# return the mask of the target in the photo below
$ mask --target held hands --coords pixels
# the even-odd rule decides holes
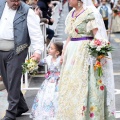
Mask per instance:
[[[40,54],[38,53],[34,53],[31,57],[32,59],[38,62],[40,61]]]
[[[62,64],[63,63],[64,53],[62,53],[60,60],[60,64]]]

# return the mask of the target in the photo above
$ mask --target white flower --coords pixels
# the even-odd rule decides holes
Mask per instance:
[[[96,46],[94,43],[94,41],[93,41],[90,42],[90,47],[93,48],[97,47]]]
[[[101,48],[106,46],[106,43],[104,41],[101,46]]]
[[[108,41],[108,39],[104,39],[103,41],[107,43]]]
[[[103,46],[98,46],[96,50],[96,51],[100,51],[102,47]]]
[[[30,59],[25,62],[26,64],[26,66],[23,66],[22,64],[22,66],[24,70],[23,72],[25,73],[26,72],[30,72],[31,73],[35,71],[33,70],[37,70],[38,66],[37,62],[31,59]]]

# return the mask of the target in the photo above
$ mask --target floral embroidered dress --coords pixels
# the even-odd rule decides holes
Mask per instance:
[[[105,65],[103,71],[103,78],[99,79],[96,75],[94,71],[93,66],[94,61],[92,59],[89,54],[88,47],[87,47],[93,35],[91,30],[95,28],[100,24],[95,22],[95,18],[93,12],[90,8],[87,8],[87,9],[83,11],[75,18],[73,17],[74,11],[73,9],[68,15],[66,19],[66,31],[71,38],[71,40],[68,44],[66,48],[66,50],[64,54],[64,59],[61,71],[59,86],[58,85],[59,90],[58,111],[56,116],[56,120],[115,120],[114,113],[115,109],[114,102],[114,91],[113,72],[111,68],[111,72],[109,68],[108,61]],[[109,58],[109,61],[112,67],[112,62]],[[82,40],[76,40],[78,39],[76,38],[82,38]],[[83,40],[83,38],[86,39],[87,40]]]
[[[58,83],[60,71],[60,57],[57,58],[56,62],[52,62],[52,60],[51,62],[52,56],[50,56],[46,57],[43,61],[42,59],[41,63],[47,63],[48,67],[48,71],[46,75],[46,78],[43,83],[40,87],[40,90],[38,92],[34,101],[34,103],[32,107],[31,118],[32,116],[33,120],[54,120],[57,106],[58,90],[57,85],[58,87]]]
[[[114,16],[112,20],[112,32],[120,32],[120,5],[119,4],[117,5],[116,6],[114,9],[117,9],[118,12],[113,14],[115,15]]]

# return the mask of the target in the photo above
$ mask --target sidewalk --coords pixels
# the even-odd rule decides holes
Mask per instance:
[[[0,119],[4,116],[5,112],[5,108],[6,109],[8,105],[7,98],[7,94],[6,90],[2,90],[1,92],[0,90]]]

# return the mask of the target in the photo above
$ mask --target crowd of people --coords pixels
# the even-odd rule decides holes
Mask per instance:
[[[115,32],[120,32],[120,22],[119,24],[120,16],[120,1],[118,0],[92,0],[94,4],[95,7],[98,8],[99,12],[100,12],[103,18],[106,29],[107,30],[114,33]],[[73,8],[69,6],[69,10],[70,10]]]
[[[120,22],[119,24],[120,18],[120,1],[118,0],[92,0],[94,4],[94,6],[98,9],[102,16],[104,21],[105,26],[107,31],[114,33],[115,32],[120,32]],[[73,8],[69,6],[69,10],[70,10]]]
[[[67,33],[68,37],[64,46],[62,42],[51,42],[50,47],[48,51],[48,56],[42,60],[40,60],[41,54],[44,50],[44,39],[42,32],[40,28],[40,22],[44,22],[46,24],[51,25],[54,23],[54,19],[51,18],[53,8],[56,6],[57,2],[61,2],[64,4],[66,0],[61,1],[41,0],[0,0],[0,68],[0,72],[5,86],[8,93],[8,101],[9,105],[3,120],[15,120],[29,109],[21,91],[20,87],[20,83],[22,74],[22,65],[24,62],[28,52],[28,48],[31,43],[34,51],[31,59],[39,62],[39,64],[48,64],[48,71],[46,77],[37,94],[33,103],[30,117],[34,120],[102,120],[115,120],[115,115],[114,82],[112,61],[111,54],[107,52],[107,54],[110,59],[107,59],[105,55],[94,56],[90,55],[89,51],[88,46],[91,40],[97,40],[95,44],[99,45],[103,43],[108,43],[108,39],[106,30],[109,30],[113,32],[120,32],[120,25],[119,21],[120,17],[120,0],[116,1],[98,0],[68,0],[69,4],[70,10],[66,18],[65,25],[65,32]],[[46,28],[47,38],[47,45],[48,45],[56,32],[48,27]],[[102,70],[98,74],[96,71],[96,62],[99,63],[99,69],[102,65]]]
[[[115,32],[120,32],[120,23],[117,21],[120,21],[120,0],[100,0],[102,1],[98,0],[93,0],[94,4],[98,9],[100,12],[103,18],[106,29],[109,30],[109,31],[114,33]]]
[[[120,22],[119,24],[120,16],[120,1],[118,0],[92,0],[94,4],[94,6],[98,9],[101,14],[103,18],[106,30],[110,31],[111,32],[120,32]],[[46,21],[44,22],[50,25],[52,25],[54,21],[53,19],[50,20],[52,14],[50,13],[52,13],[52,9],[55,5],[57,3],[53,2],[54,4],[51,3],[51,0],[42,0],[44,1],[40,0],[41,1],[37,0],[28,0],[28,1],[26,0],[26,3],[30,5],[32,5],[32,6],[34,10],[36,5],[37,5],[39,9],[41,15],[39,15],[43,18],[47,18],[47,21],[43,19],[41,19],[41,22]],[[47,36],[48,45],[50,41],[54,35],[54,31],[48,28],[47,29],[48,38]],[[68,0],[65,0],[61,1],[58,2],[62,2],[63,4]],[[68,4],[69,11],[72,10],[72,6],[71,8]]]

